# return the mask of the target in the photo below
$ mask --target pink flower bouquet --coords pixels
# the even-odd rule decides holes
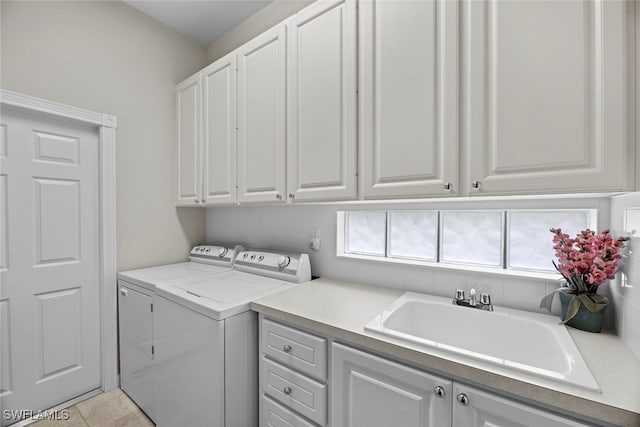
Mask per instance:
[[[553,240],[555,252],[558,262],[553,264],[566,281],[572,293],[596,293],[598,286],[608,279],[613,279],[618,269],[618,263],[621,257],[620,251],[629,237],[612,238],[609,230],[605,230],[598,234],[591,230],[587,229],[578,233],[574,239],[558,228],[549,230],[554,234]]]

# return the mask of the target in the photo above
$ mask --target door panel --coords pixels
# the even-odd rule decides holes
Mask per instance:
[[[543,411],[520,403],[496,396],[475,388],[459,384],[454,384],[453,391],[453,396],[465,395],[468,403],[464,405],[457,401],[453,401],[453,426],[468,427],[524,427],[533,426],[556,427],[587,427],[591,425]]]
[[[178,205],[199,205],[201,198],[202,183],[201,172],[202,165],[200,152],[201,100],[201,74],[199,73],[184,81],[177,86],[178,148],[178,194],[177,201]]]
[[[236,89],[236,53],[232,52],[202,70],[203,94],[203,128],[204,184],[204,195],[206,204],[226,204],[233,203],[237,200],[236,181],[237,132]]]
[[[39,347],[38,355],[40,360],[40,369],[39,382],[48,380],[56,375],[63,374],[71,370],[80,368],[82,364],[82,356],[81,351],[82,347],[81,288],[76,288],[36,295],[37,309],[36,316],[38,323],[36,341]]]
[[[396,425],[406,427],[435,427],[451,425],[451,395],[452,385],[451,381],[410,368],[340,344],[332,344],[332,362],[331,425],[347,427],[386,427]],[[442,397],[437,397],[434,392],[435,387],[442,387]]]
[[[7,158],[0,159],[0,223],[3,228],[0,279],[0,298],[2,310],[2,384],[1,407],[11,409],[46,409],[101,386],[99,279],[100,265],[99,261],[98,136],[95,128],[42,117],[33,118],[8,110],[2,111],[3,141],[0,145]]]
[[[339,0],[315,3],[294,16],[289,24],[288,119],[288,191],[294,195],[293,201],[332,199],[355,199],[357,194],[356,169],[356,76],[356,21],[355,2],[351,0]]]
[[[414,197],[434,195],[449,195],[457,192],[458,156],[457,88],[458,66],[458,3],[446,0],[426,1],[396,1],[372,0],[362,2],[359,8],[361,49],[359,53],[360,66],[361,150],[362,191],[365,198],[400,197]]]
[[[66,180],[34,178],[35,198],[34,202],[35,220],[35,265],[39,265],[67,262],[79,262],[80,248],[80,237],[81,233],[79,217],[80,211],[80,182],[76,180]]]
[[[237,49],[238,67],[238,197],[240,202],[280,202],[285,191],[285,67],[285,25],[278,25]]]
[[[576,190],[630,190],[632,168],[631,118],[634,110],[630,101],[628,62],[628,24],[625,20],[632,3],[621,1],[555,1],[467,1],[463,3],[463,83],[464,139],[469,174],[464,183],[472,194],[523,192],[542,193]]]

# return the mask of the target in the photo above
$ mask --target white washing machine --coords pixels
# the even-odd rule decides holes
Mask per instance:
[[[163,284],[157,287],[154,302],[155,361],[157,369],[157,407],[155,420],[159,427],[195,426],[230,427],[252,427],[258,425],[258,335],[257,314],[249,309],[251,300],[282,290],[311,279],[308,254],[290,254],[253,250],[244,250],[237,255],[234,270],[214,275],[201,276]]]
[[[156,421],[156,393],[155,352],[153,322],[153,296],[158,285],[174,281],[222,273],[231,270],[234,259],[241,246],[234,247],[203,245],[193,247],[187,262],[121,272],[118,276],[119,292],[119,323],[120,377],[121,387],[152,420]]]

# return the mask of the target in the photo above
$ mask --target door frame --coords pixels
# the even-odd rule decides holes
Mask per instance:
[[[101,376],[102,388],[105,392],[119,386],[117,366],[118,355],[117,344],[117,291],[116,242],[116,134],[117,120],[115,116],[90,111],[14,92],[0,89],[0,105],[31,113],[40,113],[74,122],[95,125],[99,146],[99,171],[98,175],[99,189],[99,235],[100,259],[99,288],[101,317]]]

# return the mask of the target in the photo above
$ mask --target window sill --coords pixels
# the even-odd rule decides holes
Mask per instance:
[[[488,274],[503,277],[521,278],[548,282],[559,280],[562,278],[556,273],[539,272],[516,270],[510,270],[499,268],[486,267],[464,264],[443,263],[406,259],[371,256],[358,254],[336,253],[337,256],[343,258],[381,263],[418,266],[438,270],[444,270],[468,272]]]

